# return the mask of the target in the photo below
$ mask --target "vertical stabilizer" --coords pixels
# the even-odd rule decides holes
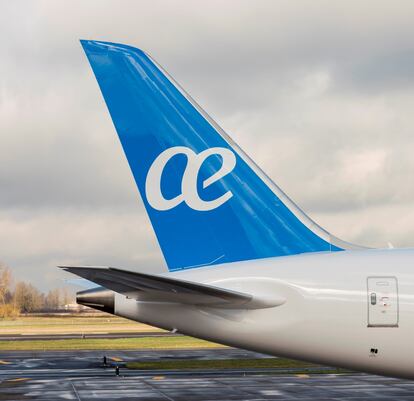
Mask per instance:
[[[338,251],[352,246],[331,236],[305,215],[246,155],[176,83],[142,50],[121,44],[93,41],[81,41],[100,87],[170,271],[197,266],[311,252]]]

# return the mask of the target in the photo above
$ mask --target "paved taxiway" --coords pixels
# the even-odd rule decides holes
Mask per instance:
[[[276,374],[269,372],[265,374],[257,374],[253,371],[243,372],[228,371],[214,372],[206,371],[169,373],[133,371],[121,368],[121,377],[115,377],[113,367],[103,369],[101,357],[105,354],[111,364],[121,364],[129,360],[192,359],[257,358],[267,356],[236,349],[211,349],[207,350],[117,351],[39,352],[0,352],[0,400],[91,400],[200,401],[249,400],[253,401],[270,400],[396,400],[414,400],[414,382],[403,380],[360,374],[334,375],[312,375]]]

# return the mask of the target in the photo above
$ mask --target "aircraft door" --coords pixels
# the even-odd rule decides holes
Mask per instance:
[[[398,285],[396,277],[368,277],[367,281],[368,299],[368,327],[398,327],[399,314],[398,297]]]

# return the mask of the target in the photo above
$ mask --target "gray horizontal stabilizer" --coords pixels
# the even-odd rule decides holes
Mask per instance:
[[[232,308],[254,309],[263,307],[256,302],[252,302],[253,296],[248,294],[221,288],[201,283],[197,283],[165,276],[134,272],[116,268],[108,267],[80,266],[58,266],[61,268],[104,287],[140,301],[157,302],[170,302],[226,308]]]

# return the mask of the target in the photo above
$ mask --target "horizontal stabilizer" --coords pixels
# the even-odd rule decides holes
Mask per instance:
[[[140,301],[155,302],[170,302],[233,309],[258,309],[273,306],[254,298],[252,295],[209,285],[187,281],[175,278],[129,271],[110,267],[70,266],[60,266],[62,269],[96,283],[106,288],[125,295]]]

